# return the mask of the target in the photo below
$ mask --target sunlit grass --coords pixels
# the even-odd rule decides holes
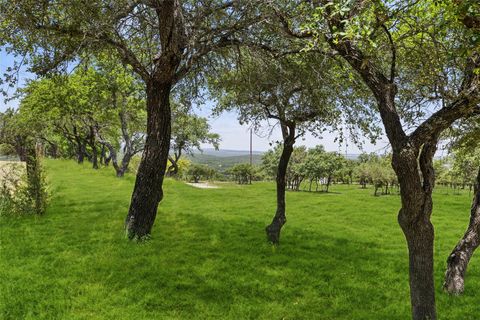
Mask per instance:
[[[143,244],[129,242],[124,238],[123,221],[127,212],[134,179],[131,175],[119,180],[111,168],[94,171],[87,165],[79,166],[69,161],[48,161],[46,165],[53,195],[47,214],[42,217],[2,218],[0,222],[0,318],[5,319],[377,319],[407,319],[410,313],[408,289],[408,270],[406,245],[396,219],[400,198],[395,195],[374,197],[372,189],[363,190],[355,186],[333,185],[331,193],[288,192],[287,207],[288,220],[281,238],[281,246],[274,248],[266,243],[264,228],[270,221],[275,209],[275,191],[273,183],[261,182],[245,186],[224,184],[218,189],[198,189],[170,179],[165,182],[165,198],[161,205],[154,228],[152,240]],[[455,299],[440,292],[446,257],[466,228],[470,203],[468,190],[457,196],[440,189],[435,195],[434,222],[436,229],[436,281],[439,319],[476,319],[478,315],[478,297],[480,293],[480,260],[474,256],[468,272],[465,295]]]

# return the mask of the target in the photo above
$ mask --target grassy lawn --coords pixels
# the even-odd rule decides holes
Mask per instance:
[[[265,240],[264,229],[274,213],[275,191],[273,183],[255,183],[250,186],[224,185],[218,189],[198,189],[173,180],[165,181],[165,198],[160,206],[151,241],[143,244],[130,243],[124,238],[123,220],[127,213],[134,177],[116,178],[112,168],[93,171],[89,165],[79,166],[70,161],[47,161],[46,165],[53,196],[47,215],[40,217],[0,218],[0,319],[315,319],[409,319],[408,272],[406,244],[396,220],[399,196],[372,197],[373,189],[362,190],[355,186],[333,186],[330,193],[288,192],[287,221],[278,249],[268,245]],[[437,305],[440,319],[479,319],[480,257],[474,257],[468,272],[465,296],[448,298],[441,290],[446,257],[466,228],[471,200],[467,190],[460,195],[446,194],[446,190],[438,190],[435,195],[434,222],[436,229],[436,269]]]

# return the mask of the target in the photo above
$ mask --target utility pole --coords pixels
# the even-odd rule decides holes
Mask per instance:
[[[253,132],[251,127],[250,132],[250,165],[253,165],[253,158],[252,143],[252,138]]]

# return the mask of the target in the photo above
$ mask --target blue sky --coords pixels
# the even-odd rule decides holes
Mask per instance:
[[[210,112],[213,102],[211,102],[199,109],[198,113],[208,118],[213,132],[220,134],[222,141],[220,145],[220,149],[243,150],[249,150],[249,130],[248,126],[239,124],[235,113],[225,113],[218,117],[211,117]],[[322,139],[316,138],[309,134],[302,139],[297,139],[297,145],[305,145],[308,147],[312,147],[318,144],[323,144],[328,151],[338,151],[342,153],[356,154],[362,151],[349,141],[348,146],[340,146],[334,141],[337,134],[331,133],[325,133]],[[265,134],[254,135],[253,140],[253,149],[257,151],[267,151],[270,147],[270,143],[280,139],[281,135],[279,128],[275,128],[271,135]],[[366,142],[362,149],[367,152],[376,152],[383,153],[387,144],[384,138],[375,145]],[[3,51],[0,51],[0,75],[3,75],[7,67],[13,64],[14,58]],[[0,111],[4,111],[7,106],[16,107],[19,101],[11,101],[5,104],[4,99],[0,97]],[[32,78],[35,76],[23,70],[19,74],[20,82],[20,86],[28,79]],[[15,88],[8,88],[9,96],[15,92]]]

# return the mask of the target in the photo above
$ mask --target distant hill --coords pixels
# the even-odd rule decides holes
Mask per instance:
[[[196,151],[194,153],[195,155],[199,154],[216,156],[217,157],[231,157],[249,155],[250,153],[249,151],[243,150],[226,150],[224,149],[216,150],[212,148],[206,148],[201,150],[204,152]],[[254,155],[261,155],[265,152],[259,151],[252,151],[253,156]]]
[[[236,164],[243,163],[249,163],[250,159],[249,151],[241,150],[217,150],[210,148],[204,148],[203,152],[195,151],[193,155],[188,155],[185,157],[194,163],[204,164],[216,169],[222,171],[226,170],[232,167]],[[253,165],[257,165],[261,164],[261,158],[265,152],[259,151],[253,151],[252,154]],[[348,154],[344,156],[348,159],[357,160],[360,154]]]
[[[220,171],[224,171],[232,167],[237,164],[242,163],[250,163],[250,156],[249,151],[235,150],[225,150],[203,149],[203,153],[197,152],[192,155],[188,155],[185,157],[194,163],[204,164],[216,169]],[[264,152],[256,151],[252,151],[252,161],[254,165],[261,164],[261,159]]]

